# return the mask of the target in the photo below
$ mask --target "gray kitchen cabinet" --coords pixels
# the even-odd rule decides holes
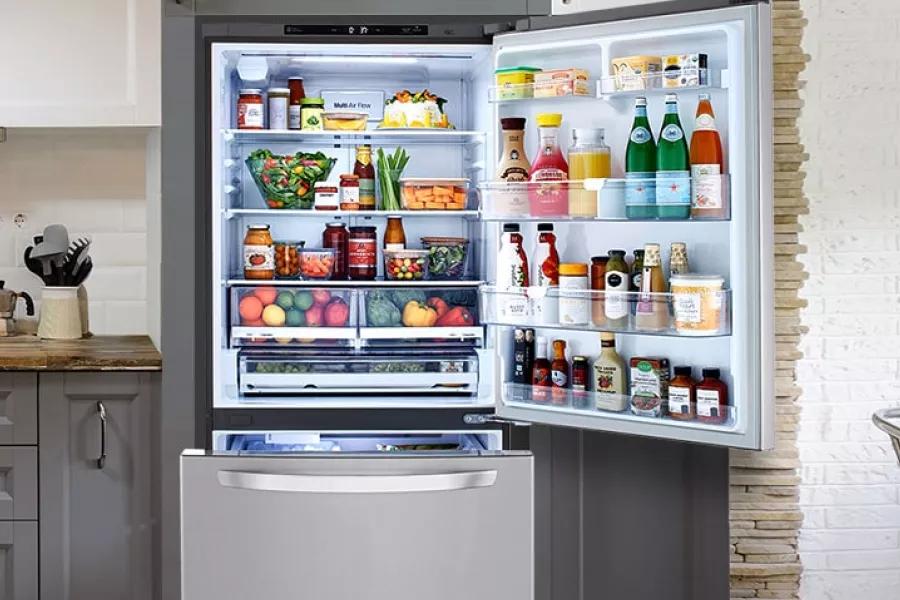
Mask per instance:
[[[37,374],[29,372],[9,372],[0,374],[0,445],[33,445],[37,443]]]
[[[1,521],[0,526],[0,600],[38,600],[39,595],[38,574],[38,525],[36,521]]]
[[[96,599],[148,600],[154,596],[153,568],[156,521],[154,515],[152,466],[155,452],[153,416],[158,379],[152,373],[41,373],[39,390],[40,494],[40,591],[43,599]]]

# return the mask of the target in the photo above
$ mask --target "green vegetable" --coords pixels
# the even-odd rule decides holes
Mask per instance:
[[[385,154],[382,148],[378,148],[376,155],[376,168],[381,198],[380,210],[401,210],[401,197],[399,180],[409,160],[409,156],[403,147],[398,147],[393,155]]]
[[[260,149],[251,153],[245,162],[260,192],[264,196],[267,206],[278,209],[311,209],[314,203],[315,183],[326,180],[337,161],[320,152],[312,153],[297,152],[296,154],[283,156],[275,155],[268,149]]]
[[[391,301],[396,307],[400,308],[405,307],[408,302],[415,301],[424,304],[427,298],[425,292],[420,289],[398,289],[396,290],[390,290],[388,293]]]
[[[426,244],[430,257],[429,272],[431,276],[441,279],[459,279],[463,277],[465,268],[467,249],[467,243],[447,243],[445,244]]]
[[[367,325],[375,327],[392,327],[397,326],[401,323],[402,317],[401,312],[394,303],[385,298],[374,298],[369,297],[366,303],[366,309]]]
[[[445,302],[452,306],[458,306],[475,307],[478,303],[478,298],[475,290],[467,289],[461,289],[459,290],[447,290],[441,294]]]

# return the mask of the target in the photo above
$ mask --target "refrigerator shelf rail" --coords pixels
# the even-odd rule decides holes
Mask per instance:
[[[347,219],[351,221],[357,220],[362,221],[372,219],[384,219],[390,216],[398,216],[404,219],[414,219],[425,218],[438,219],[457,218],[469,220],[477,220],[480,216],[480,210],[399,210],[395,211],[381,210],[359,210],[355,211],[337,210],[332,211],[316,210],[253,208],[232,208],[223,210],[223,217],[228,220],[240,217],[294,218],[330,220],[340,220]]]
[[[228,286],[240,286],[273,285],[279,287],[302,288],[345,288],[349,286],[356,288],[395,288],[399,286],[405,288],[468,288],[477,287],[484,283],[482,280],[471,279],[451,280],[413,280],[400,283],[396,281],[382,279],[368,280],[314,280],[292,279],[280,279],[268,280],[264,283],[254,280],[234,278],[222,281],[222,284]]]
[[[597,96],[604,99],[632,98],[642,96],[659,95],[672,93],[695,92],[707,90],[728,88],[728,69],[719,70],[708,68],[691,68],[666,72],[649,73],[624,79],[612,75],[603,77],[597,81]],[[679,83],[679,77],[688,77],[690,81],[696,81],[699,83],[687,84]]]
[[[409,128],[411,129],[373,129],[358,131],[327,131],[226,129],[222,130],[223,141],[230,144],[239,143],[255,144],[260,143],[310,143],[333,147],[339,147],[345,144],[354,146],[363,143],[386,146],[401,144],[477,145],[485,144],[486,135],[484,131],[441,129]]]
[[[666,293],[610,292],[591,290],[563,290],[548,287],[502,288],[487,285],[480,288],[482,304],[482,319],[485,324],[579,331],[590,331],[675,337],[711,338],[731,336],[731,290],[711,291],[695,287],[682,292]],[[557,317],[561,303],[567,306],[566,312],[585,317],[575,322],[560,322]]]

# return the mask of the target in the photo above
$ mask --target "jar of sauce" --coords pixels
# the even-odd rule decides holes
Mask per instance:
[[[572,377],[572,381],[571,386],[573,398],[573,404],[575,408],[579,408],[586,409],[590,408],[588,398],[588,388],[590,376],[587,358],[584,356],[574,356],[572,362],[572,367],[571,371]]]
[[[690,366],[674,366],[674,376],[669,383],[668,390],[669,402],[668,400],[669,415],[672,419],[681,420],[693,420],[695,415],[696,382],[692,379],[692,370]]]
[[[704,368],[702,372],[703,378],[696,387],[696,413],[698,421],[711,424],[722,424],[728,420],[728,385],[720,379],[720,368]]]
[[[305,95],[302,77],[290,77],[288,80],[289,98],[288,119],[288,128],[294,130],[301,130],[301,102]]]
[[[343,210],[353,211],[360,210],[360,187],[359,176],[352,174],[342,174],[340,177],[339,189],[340,187],[340,209]]]
[[[327,223],[323,236],[323,248],[331,248],[335,249],[334,265],[331,278],[333,280],[346,280],[348,275],[347,266],[347,254],[348,232],[344,223],[340,222]]]
[[[375,226],[356,226],[349,228],[347,244],[347,272],[350,279],[355,280],[374,280],[377,272],[376,262],[377,244]]]
[[[275,130],[283,130],[288,128],[289,88],[269,88],[268,94],[269,123],[268,128]]]
[[[317,182],[314,187],[314,210],[338,210],[339,206],[339,187],[333,184],[326,182]]]
[[[591,311],[592,323],[596,326],[601,327],[606,324],[605,305],[604,297],[602,292],[605,290],[605,279],[606,265],[609,259],[605,254],[601,256],[595,256],[591,258],[590,277],[590,285],[593,292],[591,300]]]
[[[257,279],[261,280],[274,279],[275,273],[275,256],[273,239],[270,233],[269,225],[261,224],[250,224],[243,240],[243,255],[244,275],[245,279]]]
[[[301,100],[301,129],[305,131],[321,131],[325,128],[323,124],[324,100],[321,98],[314,98],[308,97]]]
[[[261,89],[240,89],[237,107],[237,129],[264,129],[264,103]]]

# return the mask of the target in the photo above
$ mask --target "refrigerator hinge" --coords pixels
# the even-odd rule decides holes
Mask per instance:
[[[464,414],[463,419],[464,423],[468,425],[483,425],[492,423],[495,424],[506,424],[519,427],[526,427],[531,425],[531,423],[522,421],[517,421],[500,417],[494,414],[474,413]]]
[[[523,30],[523,23],[526,30],[527,28],[528,19],[522,19],[515,22],[511,22],[491,23],[483,25],[483,32],[485,36],[491,36],[507,32]]]

